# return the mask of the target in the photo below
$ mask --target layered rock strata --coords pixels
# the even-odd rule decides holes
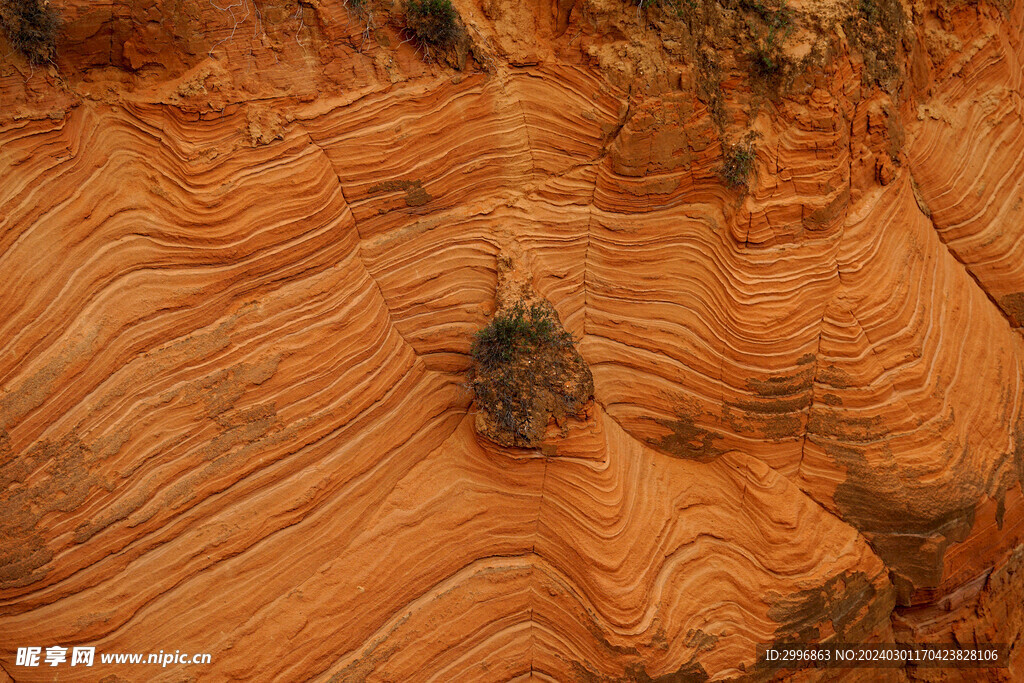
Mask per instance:
[[[974,679],[1011,680],[1024,670],[1021,624],[1024,452],[1022,213],[1024,4],[877,3],[876,30],[865,28],[871,3],[794,3],[786,16],[705,2],[689,16],[612,1],[455,4],[471,45],[462,71],[430,61],[402,29],[401,6],[241,1],[233,5],[162,0],[123,5],[52,0],[66,18],[55,64],[34,67],[0,47],[0,349],[0,666],[13,680],[49,680],[54,670],[16,666],[17,647],[94,645],[98,652],[209,651],[212,663],[145,673],[152,680],[257,678],[291,680],[762,680],[773,675],[756,656],[757,643],[837,640],[1011,642],[1012,669],[979,671]],[[476,434],[470,377],[472,337],[495,311],[500,252],[511,247],[526,255],[528,287],[551,304],[592,372],[595,402],[582,420],[549,426],[544,449],[505,449]],[[752,139],[751,175],[735,185],[721,176],[731,144]],[[99,663],[92,669],[61,667],[60,680],[131,679],[138,671]],[[955,679],[958,673],[905,669],[892,679]],[[752,45],[785,66],[767,74]]]

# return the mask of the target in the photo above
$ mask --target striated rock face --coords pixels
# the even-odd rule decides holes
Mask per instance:
[[[456,0],[464,32],[451,60],[431,61],[403,28],[401,4],[342,2],[148,0],[123,4],[52,0],[65,17],[56,63],[34,67],[0,43],[0,428],[0,670],[13,680],[497,680],[766,680],[774,675],[756,656],[759,642],[1010,642],[1012,668],[970,672],[971,680],[1018,680],[1023,675],[1024,513],[1024,3],[793,2],[789,9],[700,2],[687,13],[611,0],[512,3]],[[594,403],[571,419],[548,422],[536,448],[506,448],[480,432],[471,381],[473,335],[502,307],[499,254],[518,253],[517,287],[551,304],[592,374]],[[19,667],[17,647],[96,646],[95,667]],[[99,653],[210,652],[211,663],[152,667],[100,663]],[[752,142],[749,176],[722,177],[739,141]],[[959,670],[882,670],[891,679],[961,680]]]

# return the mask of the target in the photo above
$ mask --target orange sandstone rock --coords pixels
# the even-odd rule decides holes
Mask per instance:
[[[865,3],[794,3],[775,76],[758,78],[749,47],[766,44],[765,17],[710,1],[684,17],[615,0],[509,3],[454,0],[470,40],[464,71],[427,61],[401,30],[401,6],[239,1],[107,4],[52,0],[66,18],[56,64],[32,68],[0,42],[0,49],[0,474],[0,675],[19,680],[134,678],[142,667],[18,667],[17,647],[95,646],[98,652],[211,652],[212,663],[144,670],[145,679],[388,680],[762,680],[775,676],[757,659],[756,644],[784,641],[1010,642],[1012,668],[977,671],[974,680],[1015,680],[1024,669],[1020,632],[1024,530],[1024,274],[1022,262],[1024,2],[879,4],[880,20],[866,30]],[[537,449],[504,449],[474,431],[470,346],[499,303],[499,255],[515,251],[533,296],[550,302],[592,372],[595,402],[576,420],[549,424]],[[722,180],[723,155],[737,139],[754,139],[751,175],[735,187]],[[955,672],[906,668],[890,679],[956,680]]]

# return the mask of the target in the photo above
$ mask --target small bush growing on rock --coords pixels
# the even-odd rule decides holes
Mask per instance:
[[[771,45],[766,43],[758,43],[751,51],[750,55],[753,73],[757,76],[764,79],[770,79],[776,75],[781,69],[782,63],[777,51],[773,49]]]
[[[59,13],[44,0],[0,0],[0,27],[10,43],[17,50],[32,64],[41,64],[53,59],[56,54],[56,39],[61,23]]]
[[[593,377],[575,347],[572,335],[561,327],[553,308],[546,302],[539,301],[526,308],[521,302],[495,316],[489,324],[477,333],[471,350],[476,364],[473,388],[480,411],[477,416],[477,432],[500,444],[518,447],[536,447],[542,438],[550,416],[562,417],[579,414],[593,395]]]
[[[459,39],[460,29],[458,18],[458,14],[450,0],[409,0],[406,9],[406,27],[421,43],[430,46],[444,47],[453,45]]]
[[[535,303],[528,310],[519,302],[507,313],[496,317],[485,327],[476,334],[472,350],[473,358],[485,368],[489,369],[500,364],[509,362],[521,355],[535,351],[540,347],[564,348],[572,345],[572,337],[570,333],[559,328],[549,311],[539,303]]]
[[[721,177],[732,187],[745,186],[754,167],[755,153],[753,142],[754,134],[748,134],[743,140],[728,147],[725,152],[723,165],[720,171]]]
[[[777,86],[781,78],[785,60],[782,50],[782,44],[794,29],[793,11],[784,0],[777,9],[771,9],[758,0],[741,0],[741,8],[754,14],[757,19],[748,19],[748,25],[753,34],[754,44],[748,55],[750,60],[752,75],[771,86]]]
[[[859,0],[858,10],[862,17],[870,23],[876,23],[879,17],[879,12],[878,5],[872,0]]]
[[[845,20],[843,26],[852,46],[860,52],[864,61],[863,79],[865,83],[875,83],[892,94],[903,77],[901,51],[902,39],[908,29],[900,0],[860,0],[854,13]]]
[[[740,7],[745,10],[756,14],[770,32],[775,33],[787,33],[791,31],[793,23],[793,11],[788,5],[786,0],[782,0],[778,8],[773,9],[764,4],[761,0],[741,0]]]

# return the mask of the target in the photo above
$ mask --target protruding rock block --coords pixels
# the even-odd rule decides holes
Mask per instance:
[[[568,429],[567,420],[585,419],[592,405],[594,394],[593,376],[575,346],[575,340],[563,327],[553,306],[534,292],[531,273],[523,262],[521,252],[517,249],[499,256],[495,314],[490,323],[477,333],[472,352],[475,361],[473,387],[476,398],[476,431],[483,437],[508,447],[537,448],[544,440],[550,443],[549,424],[553,422],[564,432]]]

